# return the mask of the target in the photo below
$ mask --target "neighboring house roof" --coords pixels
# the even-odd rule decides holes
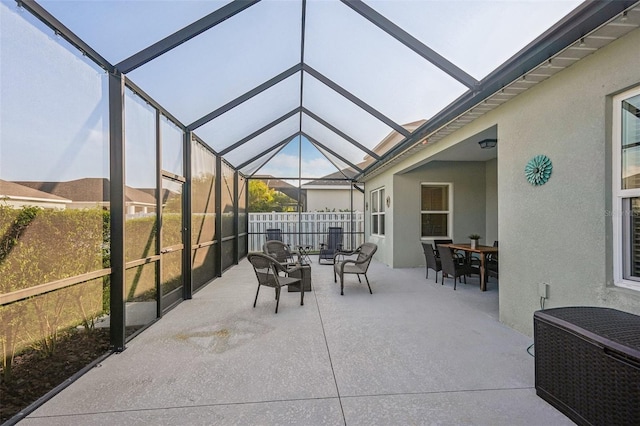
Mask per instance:
[[[31,188],[71,200],[74,202],[110,202],[109,178],[83,178],[75,180],[63,182],[47,181],[43,182],[39,181],[18,181],[14,183]],[[125,201],[139,204],[156,205],[155,197],[141,190],[127,186],[125,189]]]
[[[373,148],[372,151],[381,156],[393,148],[400,143],[405,140],[405,137],[396,131],[394,129]],[[401,126],[407,130],[407,131],[412,132],[425,123],[426,123],[426,120],[422,119],[409,123],[404,124]],[[364,161],[357,166],[364,169],[364,168],[375,162],[374,158],[367,154],[364,158]]]
[[[294,199],[298,199],[298,188],[280,179],[273,178],[272,176],[254,176],[253,179],[261,180],[270,188],[272,188]],[[304,197],[304,189],[302,192],[302,197]]]
[[[71,202],[70,199],[45,192],[17,183],[3,180],[0,179],[0,199],[6,197],[12,199],[25,199],[37,201],[45,201],[65,203]]]
[[[309,189],[320,186],[327,187],[325,186],[339,187],[350,186],[350,184],[345,178],[353,178],[358,172],[351,167],[335,172],[303,185],[301,187]]]

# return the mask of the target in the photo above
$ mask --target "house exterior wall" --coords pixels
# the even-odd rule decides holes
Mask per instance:
[[[399,162],[366,183],[368,190],[395,179],[394,204],[388,213],[398,215],[388,218],[389,225],[380,259],[392,266],[411,266],[412,260],[400,261],[401,251],[393,252],[394,242],[406,244],[417,223],[408,221],[412,210],[420,207],[398,193],[412,174],[399,175],[444,150],[493,125],[498,129],[498,153],[497,168],[487,161],[484,186],[486,242],[500,241],[499,311],[502,322],[528,335],[533,333],[533,311],[540,309],[538,283],[550,283],[550,292],[545,308],[576,305],[604,306],[640,314],[640,292],[613,286],[612,234],[611,205],[611,157],[612,95],[640,85],[640,30],[636,30],[562,71],[409,158]],[[545,154],[553,161],[553,172],[548,183],[534,188],[524,177],[524,168],[529,159],[538,154]],[[464,233],[456,227],[454,241],[464,237]],[[455,215],[464,210],[455,205]],[[460,199],[455,185],[455,202]]]
[[[395,228],[393,218],[396,210],[395,205],[395,193],[393,185],[393,175],[385,173],[365,183],[365,201],[367,205],[365,212],[365,240],[376,244],[379,248],[373,258],[389,266],[393,266],[393,256],[394,238],[392,238]],[[371,235],[371,191],[376,190],[383,187],[385,188],[385,196],[391,196],[391,203],[389,207],[385,207],[385,236]]]
[[[316,189],[311,187],[307,187],[307,211],[331,210],[335,209],[336,211],[349,209],[351,205],[351,192],[349,188],[343,189]],[[353,208],[357,211],[364,211],[364,194],[354,189],[353,194]]]
[[[485,163],[485,201],[486,213],[485,215],[486,221],[484,234],[480,234],[484,237],[480,242],[487,245],[493,245],[493,242],[499,240],[498,225],[498,172],[497,174],[498,161],[496,158]]]
[[[611,96],[640,83],[640,31],[636,30],[530,90],[496,110],[499,140],[498,146],[500,262],[500,318],[505,324],[532,335],[532,313],[539,308],[538,282],[550,283],[550,296],[545,307],[576,305],[606,306],[640,314],[640,293],[612,286],[612,233],[611,216],[606,214],[611,208]],[[553,172],[548,183],[538,188],[528,184],[522,172],[528,159],[539,154],[546,154],[553,161]]]
[[[384,186],[386,196],[391,196],[391,205],[386,210],[386,228],[384,237],[371,234],[371,219],[370,204],[365,218],[367,240],[378,245],[376,259],[392,267],[411,267],[424,266],[425,261],[421,246],[422,241],[433,243],[431,239],[421,239],[421,183],[451,183],[453,195],[453,221],[451,238],[455,241],[466,241],[469,234],[478,233],[485,237],[487,228],[486,174],[487,164],[483,162],[432,162],[406,173],[385,173],[367,182],[367,199],[370,203],[370,192]],[[491,221],[498,223],[495,216]]]
[[[425,261],[421,245],[422,241],[433,243],[432,239],[421,239],[421,183],[452,183],[452,196],[451,204],[453,222],[451,228],[453,232],[449,237],[458,242],[464,242],[468,240],[468,235],[472,233],[478,233],[484,237],[486,224],[485,187],[485,162],[443,162],[439,161],[427,164],[407,173],[394,175],[395,211],[393,218],[394,228],[393,240],[395,240],[393,258],[390,263],[394,267],[412,267],[424,265]]]

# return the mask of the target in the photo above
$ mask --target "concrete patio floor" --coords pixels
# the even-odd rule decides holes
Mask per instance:
[[[344,297],[333,280],[332,267],[312,263],[313,291],[305,294],[305,306],[300,306],[299,293],[282,292],[279,313],[274,315],[275,303],[273,289],[262,288],[256,309],[252,307],[257,282],[250,264],[245,260],[167,314],[164,318],[130,342],[124,352],[109,357],[21,422],[27,425],[385,425],[570,425],[574,423],[534,394],[534,359],[525,351],[533,340],[498,322],[498,284],[491,278],[487,292],[479,292],[477,277],[469,278],[466,286],[460,283],[454,293],[452,280],[448,279],[444,286],[424,277],[424,268],[392,269],[374,261],[369,272],[373,295],[353,276],[347,276]]]

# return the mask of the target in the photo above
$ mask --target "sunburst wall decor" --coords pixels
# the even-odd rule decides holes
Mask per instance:
[[[530,160],[525,167],[525,175],[530,184],[537,186],[545,184],[549,179],[553,168],[551,160],[546,155],[537,155]]]

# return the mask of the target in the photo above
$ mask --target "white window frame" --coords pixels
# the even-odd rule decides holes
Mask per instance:
[[[612,155],[613,161],[612,174],[612,192],[613,196],[611,213],[613,228],[613,259],[614,285],[640,291],[640,281],[636,281],[624,278],[624,261],[625,251],[622,245],[628,243],[625,239],[625,221],[630,213],[623,210],[624,199],[640,197],[640,188],[636,189],[622,189],[621,175],[622,171],[622,155],[621,151],[622,143],[622,104],[623,100],[640,95],[640,86],[620,94],[613,97],[613,106]]]
[[[421,236],[421,240],[442,239],[452,239],[453,231],[453,224],[454,200],[453,183],[449,182],[421,182],[420,191],[420,196],[422,197],[422,186],[431,186],[448,187],[448,211],[442,211],[420,210],[420,226],[422,228],[422,214],[438,214],[447,213],[447,236]],[[420,200],[420,207],[422,207],[422,198]],[[420,227],[420,234],[422,234],[422,230]]]
[[[384,186],[373,190],[370,193],[370,203],[371,211],[370,209],[371,225],[371,235],[379,236],[380,237],[384,237],[386,230],[386,213],[385,198],[386,192]],[[384,217],[385,227],[384,232],[380,234],[380,218],[382,215]],[[378,194],[377,195],[378,201],[377,212],[374,212],[374,193]],[[376,221],[378,226],[377,225],[378,232],[374,234],[374,221]]]

